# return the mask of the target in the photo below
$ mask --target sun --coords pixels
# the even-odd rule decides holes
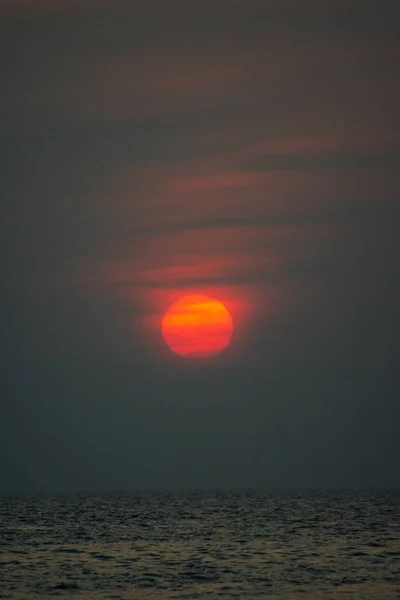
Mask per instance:
[[[212,356],[218,354],[226,348],[231,340],[233,332],[233,323],[231,315],[223,303],[213,298],[202,295],[190,295],[181,298],[169,307],[162,320],[161,329],[165,342],[173,352],[185,358],[200,358]]]

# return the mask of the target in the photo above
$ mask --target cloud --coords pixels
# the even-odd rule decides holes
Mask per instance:
[[[264,171],[248,171],[246,172],[237,172],[225,173],[198,178],[190,179],[173,180],[166,182],[166,186],[171,190],[190,193],[194,193],[203,191],[220,189],[224,188],[251,187],[255,185],[259,185],[265,183],[269,174]]]
[[[208,64],[179,64],[189,62],[170,54],[169,60],[158,58],[164,54],[162,48],[154,55],[153,50],[149,55],[127,56],[101,61],[94,64],[87,64],[78,80],[71,82],[71,87],[66,92],[69,97],[69,106],[81,113],[105,118],[110,117],[125,117],[139,115],[167,115],[171,113],[188,113],[226,101],[227,95],[238,90],[243,77],[240,65],[218,62],[214,65]]]
[[[296,136],[309,136],[312,129],[317,132],[321,122],[330,123],[342,130],[349,126],[357,128],[369,121],[372,129],[382,125],[382,119],[396,118],[399,101],[396,53],[390,40],[371,47],[370,39],[355,36],[362,27],[356,24],[353,13],[341,15],[351,17],[350,31],[337,29],[338,14],[331,27],[328,16],[335,3],[303,2],[259,2],[262,18],[246,4],[221,2],[219,10],[207,2],[209,14],[196,21],[187,6],[201,10],[202,2],[178,3],[174,14],[170,3],[155,3],[156,10],[150,10],[151,3],[139,3],[138,8],[123,9],[124,2],[116,4],[107,17],[93,16],[82,22],[79,17],[65,20],[49,17],[38,28],[34,41],[26,23],[26,41],[10,51],[13,60],[6,86],[10,101],[10,113],[18,113],[16,121],[20,121],[22,112],[28,120],[64,117],[71,120],[109,121],[159,117],[163,122],[175,117],[180,124],[196,117],[199,124],[218,128],[222,122],[233,130],[243,117],[258,122],[261,134],[283,132]],[[78,7],[77,1],[3,3],[3,8],[36,7],[37,11]],[[93,0],[78,4],[84,11],[108,4]],[[46,39],[56,39],[49,54]],[[321,36],[321,20],[327,30],[325,36]],[[10,38],[10,47],[17,38],[17,30]],[[387,108],[384,116],[379,108],[383,102]]]
[[[110,10],[115,10],[123,7],[132,8],[132,2],[128,0],[12,0],[0,0],[0,12],[8,14],[24,14],[63,13]],[[167,3],[162,0],[135,0],[134,11],[150,11],[155,10],[169,12],[173,10],[183,10],[190,11],[197,10],[223,9],[234,10],[239,9],[241,13],[243,6],[241,0],[231,0],[227,6],[226,0],[184,0],[171,0]],[[278,4],[277,0],[248,0],[245,7],[262,8],[275,8]],[[300,3],[304,7],[317,5],[320,0],[279,0],[280,4],[286,7],[296,6]]]
[[[102,10],[124,6],[129,6],[128,0],[114,0],[111,4],[110,0],[58,0],[54,1],[50,0],[0,0],[0,13],[9,14],[23,14],[30,15],[62,13],[70,13]]]
[[[370,132],[366,131],[329,134],[324,136],[320,135],[308,136],[291,137],[269,140],[264,143],[259,145],[254,148],[254,153],[268,154],[291,155],[301,154],[326,153],[331,154],[357,152],[365,153],[378,151],[384,148],[394,150],[400,150],[400,136],[391,130],[385,131]]]
[[[249,155],[254,152],[254,160],[249,162],[255,166],[274,169],[335,168],[363,168],[372,166],[390,168],[400,164],[400,136],[390,131],[367,131],[354,133],[291,137],[270,140],[249,150]]]

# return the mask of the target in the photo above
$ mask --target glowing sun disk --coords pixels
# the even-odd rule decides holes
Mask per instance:
[[[210,356],[217,354],[227,347],[231,339],[233,331],[232,317],[226,307],[219,301],[208,296],[192,295],[182,298],[170,306],[162,319],[161,328],[165,342],[177,354],[187,358],[198,358]]]

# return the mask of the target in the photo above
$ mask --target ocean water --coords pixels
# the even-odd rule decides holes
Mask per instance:
[[[110,495],[45,495],[0,498],[0,598],[21,599],[63,597],[78,599],[210,599],[250,598],[321,599],[400,599],[400,493],[309,492],[261,493],[219,493],[125,493]]]

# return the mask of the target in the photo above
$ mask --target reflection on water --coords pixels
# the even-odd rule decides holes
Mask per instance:
[[[221,493],[145,494],[28,496],[0,499],[0,598],[26,599],[65,596],[78,599],[222,598],[359,599],[400,599],[400,493],[309,493]]]

